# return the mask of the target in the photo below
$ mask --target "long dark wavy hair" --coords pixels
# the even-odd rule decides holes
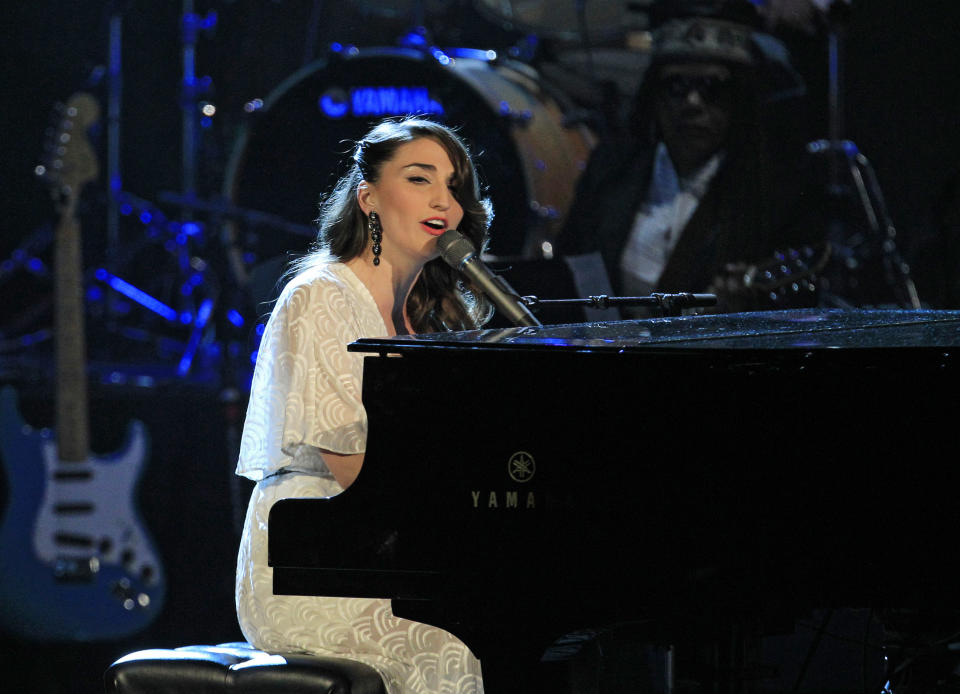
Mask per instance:
[[[468,147],[450,127],[420,117],[383,120],[354,145],[349,170],[320,201],[317,238],[306,255],[292,262],[290,271],[295,274],[323,262],[336,261],[345,262],[361,255],[370,243],[366,217],[357,200],[357,190],[362,181],[377,183],[384,164],[390,160],[401,145],[426,137],[437,141],[448,154],[454,169],[452,188],[454,197],[464,210],[464,216],[458,228],[482,252],[486,248],[493,209],[490,200],[482,196],[480,184]],[[412,325],[417,332],[472,329],[482,326],[492,315],[492,307],[478,288],[439,257],[425,265],[408,298],[407,309]]]

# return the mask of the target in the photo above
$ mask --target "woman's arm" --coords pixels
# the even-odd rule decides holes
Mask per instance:
[[[345,455],[323,450],[321,454],[328,468],[333,476],[343,489],[347,489],[354,481],[358,475],[364,459],[364,453],[349,454]]]

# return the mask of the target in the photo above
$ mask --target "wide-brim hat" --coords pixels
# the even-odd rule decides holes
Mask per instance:
[[[651,57],[652,62],[719,62],[747,66],[753,65],[755,60],[752,39],[753,31],[752,27],[728,20],[710,17],[683,17],[668,20],[654,30]]]

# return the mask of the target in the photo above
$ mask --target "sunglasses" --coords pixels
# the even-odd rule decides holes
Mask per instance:
[[[691,91],[696,91],[701,98],[708,102],[715,103],[725,98],[729,98],[732,93],[732,81],[729,77],[705,76],[671,75],[659,78],[657,86],[660,92],[671,98],[679,101],[687,98]]]

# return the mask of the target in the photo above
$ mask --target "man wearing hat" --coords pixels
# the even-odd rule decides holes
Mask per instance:
[[[627,136],[598,145],[580,181],[560,242],[560,252],[571,260],[600,255],[610,291],[619,296],[642,296],[654,292],[716,292],[716,280],[728,265],[763,262],[803,239],[791,238],[777,222],[780,195],[761,121],[761,99],[756,76],[758,53],[752,37],[759,20],[753,5],[745,0],[663,0],[650,9],[653,38],[651,62],[636,95]],[[582,287],[599,288],[595,271],[590,278],[589,264],[571,262]]]

